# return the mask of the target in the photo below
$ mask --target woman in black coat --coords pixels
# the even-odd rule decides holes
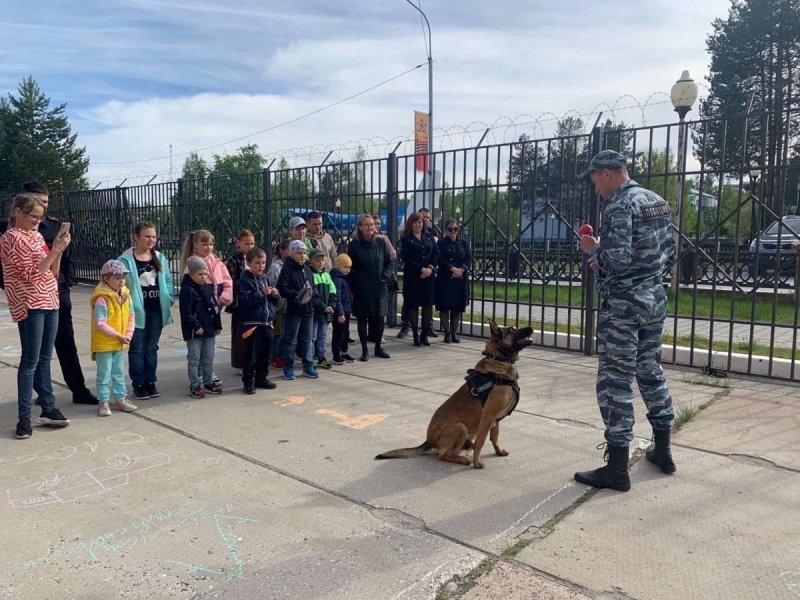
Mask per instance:
[[[470,291],[469,272],[471,265],[471,252],[466,241],[457,237],[459,229],[457,222],[453,219],[447,219],[445,223],[445,236],[438,241],[439,256],[438,261],[439,269],[436,280],[436,306],[440,314],[440,320],[445,333],[444,338],[444,343],[460,343],[457,333],[461,317],[469,301]]]
[[[401,256],[403,260],[403,300],[404,310],[409,318],[413,335],[414,346],[429,345],[428,332],[432,326],[433,308],[435,300],[435,281],[439,250],[432,235],[424,231],[424,220],[419,213],[415,212],[407,218],[404,233],[401,242]],[[422,310],[422,331],[420,336],[418,323],[420,306]]]
[[[361,361],[365,363],[369,359],[367,345],[369,339],[376,340],[374,356],[387,359],[391,356],[380,346],[384,327],[384,318],[388,313],[388,294],[386,282],[394,275],[394,264],[387,246],[376,236],[371,215],[365,214],[359,217],[354,238],[348,245],[348,254],[353,262],[350,280],[353,299],[353,313],[357,318],[358,335],[362,348]]]

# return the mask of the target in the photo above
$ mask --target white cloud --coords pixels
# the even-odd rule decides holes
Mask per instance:
[[[103,163],[166,156],[172,143],[176,154],[244,136],[313,111],[426,61],[419,19],[405,2],[297,1],[279,6],[242,0],[237,2],[129,0],[108,4],[90,0],[83,10],[70,14],[54,2],[35,26],[26,23],[22,3],[6,17],[8,50],[0,69],[0,85],[12,90],[24,75],[46,73],[44,88],[56,103],[69,100],[71,120],[92,160],[90,175],[93,180],[168,172],[169,160],[116,165]],[[713,18],[726,16],[729,0],[636,2],[629,0],[548,2],[512,0],[466,0],[456,3],[422,2],[433,28],[434,84],[434,125],[443,132],[478,121],[487,124],[518,115],[564,114],[572,108],[582,114],[597,110],[642,104],[655,92],[666,92],[685,68],[700,82],[709,62],[704,46]],[[388,140],[411,135],[413,109],[427,110],[427,67],[423,67],[372,92],[286,127],[202,153],[233,151],[247,141],[258,143],[263,152],[381,138]],[[655,104],[644,115],[650,124],[674,119],[670,105]],[[640,108],[616,111],[615,118],[638,125],[642,120]],[[497,130],[489,140],[511,141],[521,129]],[[33,33],[44,39],[34,46],[24,44]],[[178,173],[184,157],[176,156],[173,167]],[[527,130],[543,134],[547,123]],[[586,115],[587,128],[595,118]],[[664,95],[649,100],[664,102]]]

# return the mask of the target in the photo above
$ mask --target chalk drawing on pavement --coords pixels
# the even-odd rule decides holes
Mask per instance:
[[[135,458],[122,454],[108,458],[103,466],[77,473],[66,475],[52,473],[42,476],[40,481],[23,487],[8,489],[9,504],[16,508],[26,508],[51,504],[72,502],[85,497],[104,493],[129,483],[131,475],[170,463],[170,456],[159,454]]]
[[[230,579],[245,580],[244,564],[239,552],[238,543],[243,539],[234,532],[224,527],[223,520],[232,521],[237,523],[252,522],[258,522],[249,518],[214,514],[214,522],[217,535],[222,541],[230,558],[236,567],[234,571],[220,567],[206,567],[194,564],[176,560],[171,560],[167,562],[181,566],[191,573],[204,573],[221,576]]]

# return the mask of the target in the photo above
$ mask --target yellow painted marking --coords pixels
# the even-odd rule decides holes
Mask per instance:
[[[365,428],[376,424],[385,420],[390,415],[386,414],[363,414],[343,422],[340,424],[346,427],[357,430],[365,429]]]
[[[310,396],[290,396],[280,400],[274,401],[275,404],[279,406],[284,407],[292,405],[299,405],[310,399]]]
[[[350,418],[345,414],[331,409],[322,408],[315,411],[315,414],[322,416],[326,416],[340,421],[345,421]]]

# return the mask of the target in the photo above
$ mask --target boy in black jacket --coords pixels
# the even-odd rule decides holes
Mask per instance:
[[[289,258],[285,263],[278,279],[277,286],[280,296],[286,299],[287,303],[284,321],[284,334],[281,344],[281,353],[284,359],[283,379],[294,380],[294,352],[299,339],[304,375],[310,378],[318,378],[319,374],[313,364],[312,328],[313,324],[313,300],[314,292],[312,271],[306,266],[306,246],[302,241],[294,240],[289,245]]]
[[[330,272],[337,291],[334,312],[332,340],[333,364],[338,365],[344,364],[344,362],[353,363],[354,359],[348,352],[349,325],[352,309],[352,294],[348,279],[347,279],[352,267],[352,261],[348,255],[343,253],[338,255],[335,263],[336,267]]]
[[[207,283],[208,267],[204,260],[196,255],[187,260],[187,273],[183,278],[179,298],[182,334],[187,344],[188,375],[190,383],[190,395],[194,398],[204,398],[206,392],[217,395],[222,393],[222,386],[212,380],[216,335],[222,331],[221,319],[214,296],[212,285]],[[199,372],[202,366],[202,378]]]
[[[272,337],[272,324],[279,295],[277,288],[270,286],[265,273],[266,265],[266,254],[261,248],[251,248],[246,255],[246,262],[250,269],[242,271],[237,290],[237,307],[240,326],[239,333],[244,341],[244,364],[242,380],[245,394],[255,394],[256,388],[275,389],[276,384],[268,380],[268,366]]]

